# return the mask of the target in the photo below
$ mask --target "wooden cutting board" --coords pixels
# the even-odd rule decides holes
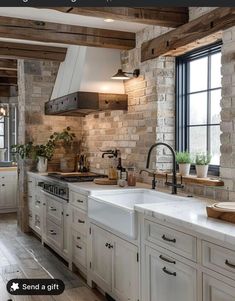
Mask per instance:
[[[94,183],[100,185],[117,185],[117,180],[111,180],[107,178],[98,178],[94,180]]]
[[[210,206],[206,206],[208,207],[206,208],[208,217],[214,218],[226,221],[228,222],[235,223],[235,202],[226,202],[222,203],[217,203]]]

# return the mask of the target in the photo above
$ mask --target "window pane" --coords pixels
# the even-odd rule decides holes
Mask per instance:
[[[211,88],[216,88],[221,87],[221,53],[218,53],[211,56]]]
[[[0,148],[4,148],[4,137],[2,136],[0,136]]]
[[[220,136],[221,132],[220,130],[220,126],[211,126],[211,153],[212,157],[211,164],[214,165],[219,165],[220,163]]]
[[[195,125],[206,124],[207,122],[207,93],[205,92],[203,93],[199,93],[190,95],[189,98],[190,103],[189,106],[190,110],[189,115],[189,124],[191,125]]]
[[[193,92],[205,90],[207,89],[208,84],[207,80],[208,76],[208,59],[209,58],[206,57],[195,60],[194,60],[189,64],[190,72],[190,78],[189,83],[190,81],[190,87],[189,91],[190,93]]]
[[[0,135],[4,135],[4,123],[0,123]]]
[[[213,124],[220,123],[221,119],[220,115],[221,111],[220,101],[221,99],[221,90],[213,90],[215,91],[211,91],[211,123]]]
[[[200,126],[196,127],[190,127],[189,130],[189,151],[193,154],[194,154],[202,152],[207,152],[207,133],[206,126]]]

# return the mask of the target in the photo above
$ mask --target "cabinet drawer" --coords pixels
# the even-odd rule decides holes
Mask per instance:
[[[54,223],[47,219],[46,224],[46,234],[48,242],[52,243],[56,247],[60,249],[62,249],[63,241],[63,229]]]
[[[81,265],[86,268],[87,264],[86,265],[87,255],[87,246],[85,241],[84,241],[79,233],[73,232],[72,243],[72,254],[73,262]]]
[[[86,236],[87,234],[87,216],[85,212],[78,210],[80,209],[73,208],[71,209],[72,219],[72,225],[73,229],[77,231],[83,235]]]
[[[62,216],[63,211],[63,207],[62,203],[51,198],[46,198],[46,212],[47,218],[48,218],[55,223],[59,225],[62,225],[63,221],[63,214]]]
[[[203,265],[213,270],[223,274],[226,274],[235,279],[235,251],[233,251],[205,241],[203,241],[202,246],[202,254],[203,252],[202,261]]]
[[[70,191],[70,201],[71,205],[72,205],[85,211],[87,211],[87,196],[83,195],[73,191]]]
[[[145,239],[150,242],[157,244],[166,248],[173,252],[177,253],[191,260],[196,261],[197,246],[197,241],[196,237],[175,230],[162,225],[145,220]]]
[[[145,301],[150,301],[154,300],[165,301],[173,300],[178,301],[197,301],[197,270],[177,260],[173,256],[175,255],[170,256],[164,253],[164,249],[160,248],[156,250],[146,246],[146,289],[147,287]]]

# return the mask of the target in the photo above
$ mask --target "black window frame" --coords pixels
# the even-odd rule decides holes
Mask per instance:
[[[175,130],[176,151],[184,151],[188,150],[189,144],[189,140],[188,119],[189,115],[188,96],[188,78],[189,74],[188,69],[188,62],[192,61],[192,60],[210,56],[210,55],[221,52],[222,44],[222,40],[212,44],[205,47],[198,48],[198,49],[187,53],[183,55],[176,58],[176,115],[175,124],[176,132]],[[218,176],[220,167],[219,165],[209,165],[209,174]],[[196,166],[192,165],[191,169],[195,171],[195,167]],[[206,88],[205,92],[209,93],[210,89]],[[208,69],[210,68],[210,58],[209,60]],[[209,125],[207,122],[207,128]]]

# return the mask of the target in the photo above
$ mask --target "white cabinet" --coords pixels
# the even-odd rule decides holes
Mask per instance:
[[[235,299],[235,282],[233,287],[232,285],[226,284],[221,281],[219,281],[208,275],[204,274],[203,277],[203,301],[234,301]]]
[[[136,246],[129,243],[117,237],[116,236],[113,242],[114,243],[113,254],[113,265],[112,263],[113,268],[112,289],[113,293],[117,296],[119,300],[126,300],[135,301],[139,299],[139,263],[138,265],[139,258],[138,249]]]
[[[91,279],[106,292],[111,293],[117,300],[126,301],[137,301],[139,298],[139,271],[138,252],[138,248],[130,243],[117,237],[109,232],[98,227],[92,224],[91,227],[91,258]]]
[[[112,251],[111,247],[113,246],[112,235],[108,232],[96,226],[92,225],[91,227],[92,243],[92,251],[91,267],[92,273],[94,277],[94,281],[103,289],[107,291],[111,291],[112,279]]]
[[[17,184],[17,172],[16,170],[14,171],[0,171],[0,211],[7,212],[11,212],[16,211],[16,204]]]
[[[146,301],[190,301],[197,301],[196,270],[193,268],[160,251],[155,250],[149,247],[146,247],[146,258],[145,262],[146,270],[146,279],[142,279],[146,282]]]

